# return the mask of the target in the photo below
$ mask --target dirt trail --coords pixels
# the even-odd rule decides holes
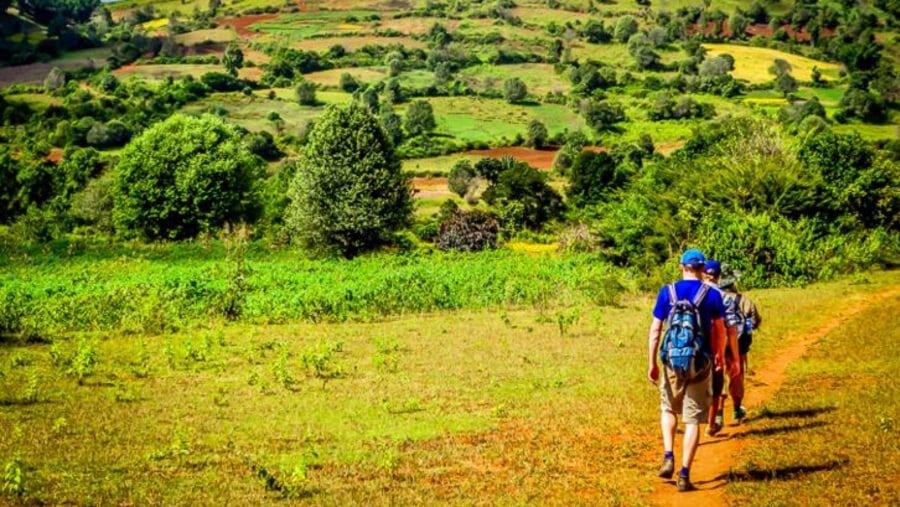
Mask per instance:
[[[737,465],[735,458],[749,442],[743,438],[735,438],[749,431],[749,425],[733,426],[730,420],[730,401],[725,410],[726,427],[713,439],[702,434],[699,448],[691,470],[691,479],[698,490],[688,493],[677,493],[673,481],[661,481],[649,499],[656,505],[687,506],[720,506],[728,504],[723,494],[729,469]],[[750,365],[753,376],[746,378],[749,400],[744,404],[750,414],[771,399],[785,381],[787,366],[802,357],[819,338],[831,332],[855,315],[883,299],[900,295],[900,289],[894,288],[870,296],[865,300],[850,306],[815,330],[796,339],[769,362],[755,370],[751,357]],[[681,433],[676,438],[675,456],[681,457]]]

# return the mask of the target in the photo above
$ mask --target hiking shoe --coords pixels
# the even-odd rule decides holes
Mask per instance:
[[[674,458],[665,458],[662,465],[659,470],[658,475],[660,478],[669,479],[673,476],[675,467]]]
[[[740,423],[742,419],[746,416],[746,410],[745,408],[741,406],[742,407],[737,407],[734,411],[733,416],[734,420],[738,423]]]
[[[679,475],[677,479],[677,488],[678,492],[684,492],[691,491],[695,489],[694,485],[691,482],[688,476]]]
[[[722,425],[717,422],[712,423],[714,424],[709,424],[705,430],[705,434],[710,437],[715,436],[722,429]],[[718,417],[717,420],[718,422]]]

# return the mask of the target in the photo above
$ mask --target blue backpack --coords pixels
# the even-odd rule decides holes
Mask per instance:
[[[690,381],[705,375],[709,364],[709,358],[703,350],[704,341],[702,324],[699,311],[699,307],[705,298],[709,290],[709,286],[704,283],[697,292],[693,300],[678,299],[676,293],[674,284],[669,284],[668,289],[671,307],[667,320],[667,327],[659,353],[661,360],[673,370],[679,379]]]

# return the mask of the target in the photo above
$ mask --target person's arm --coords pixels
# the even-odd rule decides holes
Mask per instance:
[[[716,371],[721,371],[724,367],[724,360],[725,348],[727,336],[723,318],[719,317],[712,320],[711,325],[711,348],[714,355],[714,362]]]
[[[662,326],[662,319],[654,318],[649,329],[648,346],[648,378],[652,383],[656,383],[659,377],[659,371],[657,361],[657,354]]]

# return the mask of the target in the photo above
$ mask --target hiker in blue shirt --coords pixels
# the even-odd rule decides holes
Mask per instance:
[[[683,253],[680,260],[682,280],[662,287],[658,295],[649,332],[648,379],[659,386],[661,405],[661,426],[665,455],[658,476],[669,480],[675,472],[674,441],[679,414],[685,425],[682,464],[676,483],[679,492],[695,489],[688,476],[699,440],[699,425],[705,422],[711,401],[711,370],[724,368],[725,329],[723,320],[725,309],[719,291],[701,281],[705,259],[701,251],[690,249]],[[663,368],[661,373],[657,357],[662,356]],[[661,338],[663,322],[667,322],[665,335]]]

